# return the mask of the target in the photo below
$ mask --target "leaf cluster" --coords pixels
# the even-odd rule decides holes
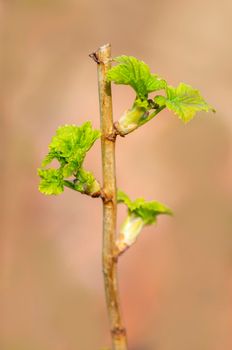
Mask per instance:
[[[83,168],[83,162],[87,153],[93,145],[96,140],[100,137],[100,131],[92,129],[91,122],[85,122],[82,126],[70,125],[65,125],[58,128],[55,135],[52,139],[49,145],[49,151],[42,162],[42,168],[38,169],[38,173],[41,179],[39,187],[40,192],[48,195],[53,194],[58,194],[64,191],[64,186],[66,186],[83,193],[92,194],[92,190],[99,190],[100,186],[97,185],[94,175]],[[45,169],[53,160],[57,160],[59,163],[59,168],[55,168]]]
[[[145,63],[132,56],[120,56],[113,59],[117,64],[108,73],[108,80],[118,84],[128,85],[132,87],[136,94],[135,101],[132,108],[133,112],[136,105],[143,108],[143,112],[142,116],[146,115],[146,121],[148,121],[166,107],[177,115],[182,121],[187,122],[191,120],[195,115],[197,111],[215,111],[212,106],[211,106],[204,100],[199,91],[184,83],[180,83],[176,88],[171,86],[162,78],[157,75],[150,72],[149,66]],[[149,93],[162,90],[166,96],[161,96],[159,95],[152,99],[148,98]],[[156,110],[149,117],[149,114],[145,115],[144,112],[154,110]],[[137,119],[138,126],[144,124],[145,120],[141,121]],[[131,110],[129,110],[128,114],[131,124]],[[124,115],[122,129],[126,124]]]

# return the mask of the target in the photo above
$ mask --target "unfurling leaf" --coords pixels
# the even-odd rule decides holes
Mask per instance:
[[[166,86],[166,91],[167,97],[161,96],[155,96],[155,102],[161,106],[165,106],[179,116],[179,118],[186,122],[190,121],[195,115],[197,111],[215,111],[212,106],[209,105],[203,98],[198,90],[194,89],[189,85],[182,83],[180,83],[177,88],[170,86]]]
[[[117,195],[117,199],[118,203],[123,203],[127,206],[128,210],[128,215],[121,227],[119,238],[116,243],[119,253],[119,254],[135,242],[142,229],[146,225],[150,225],[157,222],[157,216],[161,214],[165,214],[172,215],[172,211],[167,207],[159,202],[153,201],[146,201],[142,198],[139,198],[132,202],[130,199],[123,191],[119,190]]]
[[[110,69],[107,76],[108,80],[112,81],[116,84],[130,85],[135,91],[137,96],[142,99],[146,99],[149,93],[160,90],[164,89],[166,85],[166,81],[162,79],[156,75],[151,73],[148,65],[143,62],[132,56],[127,56],[123,55],[115,58],[114,61],[118,64],[114,67]]]
[[[131,201],[128,195],[123,192],[122,190],[118,190],[117,193],[117,203],[124,203],[128,208],[130,207],[132,202]]]
[[[86,122],[80,127],[73,125],[67,125],[59,127],[49,146],[49,152],[44,159],[42,163],[42,168],[38,170],[38,173],[41,178],[39,189],[42,193],[49,194],[60,194],[63,190],[64,186],[71,188],[80,192],[93,195],[101,189],[99,184],[91,173],[84,170],[82,166],[84,160],[87,153],[94,143],[100,136],[100,131],[92,129],[92,126],[90,122]],[[53,161],[55,159],[60,163],[60,167],[57,169],[46,169],[45,167]]]
[[[142,198],[139,198],[134,201],[131,201],[129,197],[122,191],[118,189],[117,199],[118,203],[124,203],[128,208],[129,213],[132,213],[136,216],[141,217],[144,222],[145,225],[149,225],[155,222],[156,220],[157,215],[162,214],[167,214],[171,215],[172,211],[167,207],[159,202],[155,201],[146,201]]]

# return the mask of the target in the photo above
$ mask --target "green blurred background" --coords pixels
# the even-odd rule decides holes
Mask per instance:
[[[181,80],[200,89],[205,99],[217,109],[217,115],[202,113],[186,126],[170,113],[166,112],[124,139],[117,139],[117,164],[118,186],[134,198],[138,196],[163,201],[175,211],[175,217],[160,217],[157,226],[145,229],[137,244],[120,259],[119,276],[123,311],[131,350],[228,350],[232,348],[232,167],[232,124],[231,113],[232,73],[232,40],[231,1],[189,0],[98,1],[70,0],[2,0],[0,5],[1,63],[1,212],[0,274],[0,350],[84,350],[97,349],[110,343],[101,269],[101,202],[66,190],[62,196],[46,198],[37,191],[38,181],[36,171],[47,149],[48,144],[57,126],[67,123],[79,124],[86,120],[92,120],[94,126],[99,128],[99,120],[96,66],[87,55],[106,42],[111,42],[114,57],[121,54],[134,55],[148,63],[154,72],[162,76],[175,86]],[[133,94],[128,87],[113,87],[115,120],[132,103]],[[88,156],[87,165],[101,180],[100,147],[99,141]],[[119,223],[125,212],[119,208]]]

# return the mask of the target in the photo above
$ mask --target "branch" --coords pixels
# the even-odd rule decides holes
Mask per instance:
[[[126,331],[123,325],[120,307],[117,274],[117,259],[115,259],[114,254],[116,235],[116,218],[117,212],[116,189],[115,158],[115,141],[116,137],[112,137],[115,132],[112,113],[112,107],[111,84],[106,80],[106,75],[111,66],[111,46],[108,44],[99,48],[97,52],[90,55],[98,65],[98,81],[99,97],[101,121],[102,145],[102,156],[103,178],[103,247],[102,258],[107,308],[110,322],[112,342],[113,350],[127,350],[127,346]]]

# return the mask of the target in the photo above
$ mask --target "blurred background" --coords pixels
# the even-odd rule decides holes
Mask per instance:
[[[80,124],[86,120],[92,120],[94,127],[99,128],[99,120],[96,64],[87,56],[101,45],[111,41],[114,56],[125,54],[135,56],[149,64],[154,72],[167,79],[170,84],[175,85],[182,81],[200,89],[206,100],[216,108],[218,114],[202,113],[185,126],[172,114],[164,111],[159,117],[128,136],[117,140],[117,184],[133,198],[140,196],[161,201],[173,209],[175,217],[159,217],[157,226],[146,228],[135,246],[120,259],[119,276],[122,307],[131,350],[230,350],[232,346],[232,126],[231,112],[232,74],[232,40],[231,1],[189,0],[99,1],[69,0],[2,0],[0,4],[1,100],[1,182],[0,295],[0,350],[82,350],[99,349],[110,344],[101,269],[102,207],[100,200],[94,200],[68,190],[59,197],[46,197],[39,193],[36,170],[47,151],[47,146],[58,125],[73,123]],[[113,86],[115,120],[131,105],[133,94],[129,87]],[[98,141],[87,157],[86,168],[93,171],[101,180],[100,145]],[[119,224],[125,214],[124,208],[119,207]]]

